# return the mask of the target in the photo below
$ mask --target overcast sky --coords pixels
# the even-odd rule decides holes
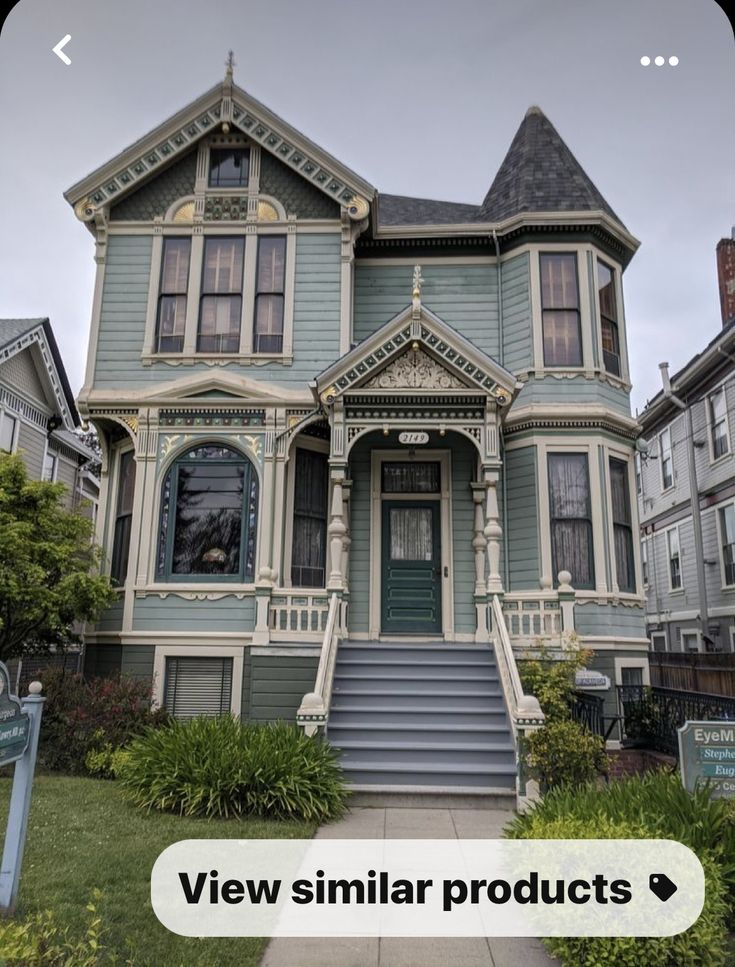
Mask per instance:
[[[0,32],[0,114],[5,125],[0,163],[2,194],[0,246],[0,317],[50,316],[75,393],[81,386],[86,355],[94,271],[92,238],[61,196],[64,190],[223,78],[226,50],[235,49],[235,81],[384,192],[480,203],[529,104],[539,104],[641,246],[624,277],[635,412],[660,386],[657,362],[667,358],[675,371],[715,335],[721,324],[715,272],[715,245],[735,224],[735,42],[730,24],[714,0],[314,0],[126,0],[20,0]],[[680,58],[676,67],[639,64],[643,55]],[[50,49],[67,33],[68,67]]]

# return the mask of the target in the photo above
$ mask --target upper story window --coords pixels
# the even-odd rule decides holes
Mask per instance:
[[[18,422],[17,419],[6,412],[0,413],[0,450],[12,453],[16,435],[16,431]]]
[[[589,475],[587,454],[582,453],[565,453],[548,455],[549,498],[551,527],[552,561],[555,581],[561,569],[569,571],[572,576],[572,585],[576,588],[589,589],[594,587],[593,534]]]
[[[257,289],[255,300],[255,312],[254,353],[278,353],[282,352],[283,336],[286,242],[285,236],[261,236],[258,241]]]
[[[724,577],[724,585],[729,586],[735,585],[735,504],[730,504],[719,510],[720,524],[720,532]]]
[[[669,566],[669,573],[670,589],[673,590],[681,589],[682,585],[681,560],[680,550],[679,533],[678,528],[675,527],[667,531],[667,543]]]
[[[166,237],[163,243],[162,265],[158,304],[156,345],[158,352],[179,352],[183,351],[187,303],[191,242],[189,238]]]
[[[228,148],[217,149],[211,148],[210,152],[209,187],[232,188],[247,186],[249,173],[249,151],[245,149]]]
[[[124,585],[127,576],[132,523],[133,501],[136,467],[133,450],[129,450],[120,455],[118,478],[118,486],[110,574],[113,584]]]
[[[249,581],[254,577],[258,490],[256,471],[247,457],[228,447],[209,444],[187,451],[173,463],[165,478],[163,487],[157,573],[160,580],[210,580]]]
[[[58,456],[54,451],[47,449],[44,459],[42,474],[42,481],[55,482],[57,474]]]
[[[582,356],[579,297],[577,273],[577,258],[575,253],[540,254],[540,263],[544,366],[551,367],[582,366]]]
[[[713,461],[728,453],[730,449],[727,420],[725,388],[721,387],[709,396],[707,403],[709,411],[710,436]]]
[[[666,428],[659,436],[659,443],[661,474],[662,488],[665,490],[673,486],[673,463],[671,439],[671,432],[670,428]]]
[[[197,347],[198,351],[208,353],[238,353],[240,344],[240,324],[242,305],[244,237],[232,238],[210,237],[205,240]]]
[[[636,590],[631,505],[628,478],[628,463],[611,457],[609,463],[610,474],[613,529],[617,584],[620,591],[631,592]]]
[[[608,372],[621,376],[621,371],[619,331],[615,273],[613,269],[602,261],[598,261],[598,287],[604,369]]]

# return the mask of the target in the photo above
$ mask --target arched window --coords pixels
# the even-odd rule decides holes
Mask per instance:
[[[157,575],[160,580],[210,580],[249,581],[254,575],[258,495],[257,476],[251,462],[243,455],[231,448],[210,443],[184,452],[170,467],[163,484]]]

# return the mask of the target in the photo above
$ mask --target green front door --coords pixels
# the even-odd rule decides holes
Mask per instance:
[[[383,633],[404,635],[437,634],[442,630],[441,607],[440,501],[436,500],[384,501],[382,505],[382,538],[381,629]]]

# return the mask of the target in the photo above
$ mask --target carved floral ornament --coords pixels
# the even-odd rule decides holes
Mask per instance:
[[[410,388],[421,388],[429,390],[444,389],[467,389],[467,385],[447,370],[420,348],[403,354],[364,384],[365,388],[371,389]]]

